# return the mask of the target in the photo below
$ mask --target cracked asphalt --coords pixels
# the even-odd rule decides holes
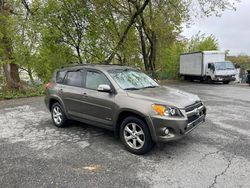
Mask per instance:
[[[120,141],[113,136],[112,132],[75,122],[66,128],[60,129],[53,126],[50,116],[44,105],[42,97],[4,101],[0,101],[0,187],[86,187],[174,187],[197,188],[206,187],[210,188],[221,187],[229,188],[241,187],[250,188],[250,88],[246,86],[214,84],[186,83],[173,83],[167,85],[200,95],[208,109],[207,121],[183,139],[175,142],[157,145],[149,154],[142,156],[136,156],[126,151]]]

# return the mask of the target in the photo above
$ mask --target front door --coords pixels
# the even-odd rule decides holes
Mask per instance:
[[[84,97],[82,99],[83,107],[82,109],[84,114],[84,118],[88,119],[88,120],[100,123],[106,125],[110,126],[112,125],[114,110],[116,108],[115,101],[115,95],[112,91],[111,93],[107,92],[99,92],[97,89],[100,84],[106,84],[111,86],[111,88],[112,88],[111,84],[107,77],[101,72],[94,70],[87,70],[85,75],[84,94],[83,92]]]

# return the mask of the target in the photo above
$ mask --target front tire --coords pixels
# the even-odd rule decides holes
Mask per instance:
[[[206,83],[211,84],[212,84],[212,80],[210,76],[209,76],[207,77],[206,78]]]
[[[130,116],[126,118],[125,118],[121,125],[120,130],[120,137],[127,150],[131,152],[132,153],[139,155],[145,154],[151,150],[153,146],[153,142],[148,128],[146,124],[139,118],[134,116]]]
[[[65,127],[67,124],[67,119],[62,107],[61,106],[59,103],[54,103],[51,108],[51,114],[52,120],[55,126],[61,128]]]

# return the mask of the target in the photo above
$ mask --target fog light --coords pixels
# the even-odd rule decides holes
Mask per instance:
[[[164,132],[167,136],[169,133],[169,129],[167,127]]]

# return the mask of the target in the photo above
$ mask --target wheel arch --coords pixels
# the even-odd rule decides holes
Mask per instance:
[[[67,115],[68,117],[67,112],[65,108],[65,106],[62,100],[58,97],[53,96],[53,98],[52,96],[49,100],[49,105],[48,105],[50,112],[51,110],[51,109],[54,103],[59,103],[63,109],[64,113],[65,111],[66,117]]]
[[[115,136],[118,137],[119,137],[119,133],[120,127],[122,123],[122,122],[125,118],[130,116],[134,116],[140,119],[145,123],[149,130],[151,136],[154,141],[155,141],[155,133],[154,128],[151,122],[147,116],[142,113],[135,110],[127,109],[121,109],[123,110],[119,111],[116,119],[114,125]]]

